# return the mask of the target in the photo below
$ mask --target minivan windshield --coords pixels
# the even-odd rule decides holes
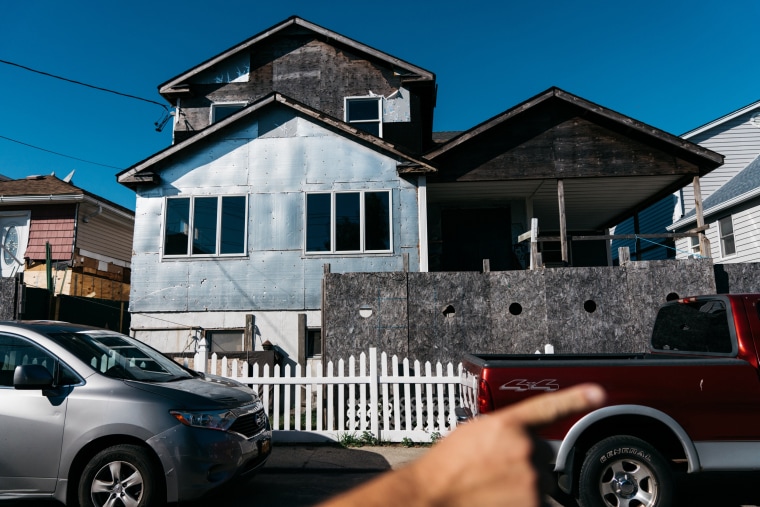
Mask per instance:
[[[95,370],[111,378],[152,382],[163,382],[191,378],[193,374],[169,358],[145,344],[128,336],[112,332],[92,330],[93,331],[53,333],[47,334],[50,338],[89,365]]]

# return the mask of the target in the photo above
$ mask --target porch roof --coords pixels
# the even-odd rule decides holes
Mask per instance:
[[[566,223],[569,231],[599,231],[614,225],[723,164],[723,156],[686,140],[593,103],[557,88],[550,89],[456,136],[426,155],[440,170],[428,178],[428,202],[462,206],[478,206],[481,202],[524,200],[544,231],[559,228],[558,180],[563,180]]]

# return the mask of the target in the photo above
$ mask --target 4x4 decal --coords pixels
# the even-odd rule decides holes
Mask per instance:
[[[538,381],[530,381],[526,379],[514,379],[498,387],[502,390],[521,392],[528,391],[555,391],[559,389],[559,385],[556,383],[556,379],[545,379]]]

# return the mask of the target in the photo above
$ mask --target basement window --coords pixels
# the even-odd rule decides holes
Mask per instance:
[[[191,256],[209,256],[242,255],[246,253],[247,224],[247,196],[232,196],[174,197],[166,199],[164,237],[164,256],[186,257]]]
[[[386,253],[392,251],[391,236],[391,198],[390,191],[363,191],[358,192],[308,193],[306,197],[306,225],[305,244],[307,253]]]
[[[360,129],[378,137],[382,137],[382,97],[368,96],[364,97],[347,97],[345,100],[345,121]]]

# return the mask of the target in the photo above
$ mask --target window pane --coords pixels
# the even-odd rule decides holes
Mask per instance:
[[[356,123],[352,125],[360,130],[367,132],[380,138],[380,125],[378,121],[374,123]]]
[[[217,203],[218,201],[216,197],[207,197],[205,198],[196,198],[194,202],[193,229],[193,254],[216,254],[217,209]]]
[[[331,213],[331,198],[330,194],[307,194],[306,200],[307,210],[306,239],[306,251],[331,251],[330,231]]]
[[[213,111],[213,118],[212,122],[215,123],[220,121],[236,112],[240,110],[244,107],[242,104],[227,104],[223,105],[216,104],[212,105]]]
[[[733,231],[733,226],[731,217],[727,217],[719,221],[719,230],[721,237],[721,247],[723,256],[732,255],[736,253]]]
[[[360,193],[338,193],[336,197],[336,251],[356,251],[360,250]]]
[[[206,331],[206,337],[210,344],[210,348],[211,352],[221,353],[234,352],[239,352],[244,350],[244,335],[243,331],[237,330],[215,330],[215,331]]]
[[[351,99],[347,101],[347,116],[348,122],[364,121],[369,120],[379,120],[379,99]]]
[[[390,250],[390,223],[389,204],[390,196],[389,192],[366,192],[365,197],[365,250]]]
[[[222,197],[221,252],[221,254],[226,254],[245,253],[245,235],[246,213],[246,198],[243,196]]]
[[[188,242],[189,210],[190,200],[187,198],[174,198],[167,200],[166,213],[166,221],[164,243],[164,255],[188,255]]]

